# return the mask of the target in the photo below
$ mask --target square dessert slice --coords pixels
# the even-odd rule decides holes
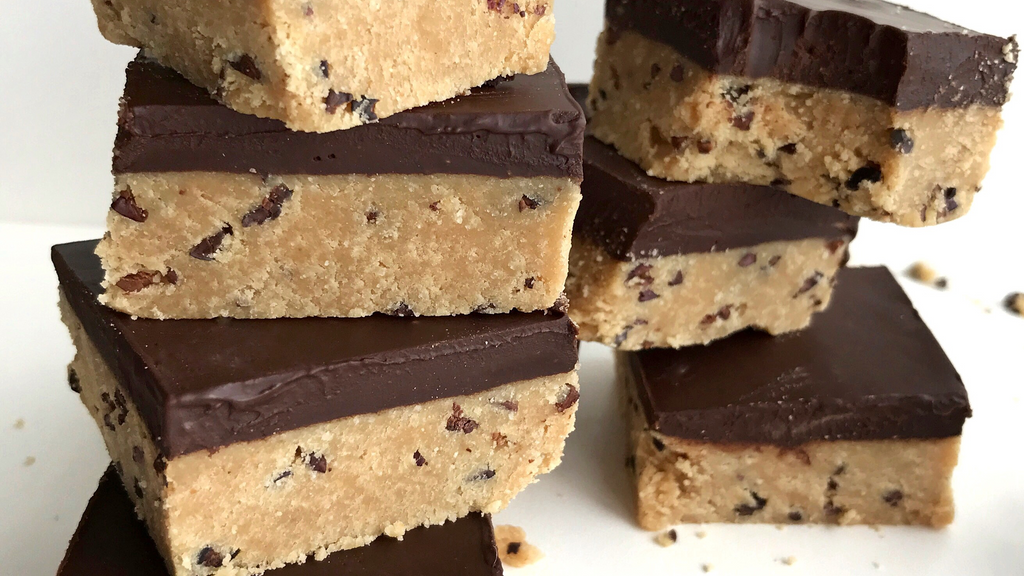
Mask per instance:
[[[588,136],[585,142],[585,167],[584,196],[575,225],[567,287],[571,316],[580,326],[580,339],[597,341],[626,350],[654,347],[675,347],[706,343],[750,326],[778,334],[807,327],[813,313],[827,308],[836,272],[846,261],[849,243],[857,232],[858,218],[769,187],[744,184],[690,184],[654,179],[608,146]]]
[[[428,0],[384,0],[369,3],[351,0],[275,0],[264,2],[241,2],[233,0],[193,0],[171,3],[154,0],[92,0],[101,33],[112,42],[139,47],[239,112],[281,120],[294,130],[326,132],[369,123],[418,106],[451,98],[498,77],[541,72],[546,67],[554,34],[553,0],[447,0],[441,3]]]
[[[501,576],[503,570],[499,561],[490,519],[487,515],[471,514],[461,519],[436,526],[416,528],[408,532],[401,541],[391,538],[381,538],[364,547],[332,554],[321,561],[309,559],[303,564],[290,565],[265,572],[265,576],[378,576],[382,574],[419,574],[425,576]],[[57,572],[57,576],[168,576],[168,571],[157,547],[143,523],[137,518],[132,501],[112,466],[105,473],[87,507]],[[210,551],[205,558],[208,572],[213,572],[225,559]]]
[[[1018,53],[1017,41],[974,32],[918,12],[879,0],[607,0],[606,29],[599,43],[591,94],[592,132],[657,177],[685,181],[772,183],[802,197],[872,219],[908,226],[933,225],[965,215],[986,174]]]
[[[278,122],[240,114],[218,104],[173,71],[143,58],[129,64],[113,164],[116,188],[108,219],[109,233],[97,249],[107,270],[105,303],[128,314],[157,318],[366,316],[375,312],[439,316],[484,311],[495,313],[542,310],[551,307],[563,291],[572,224],[580,197],[584,117],[554,62],[542,74],[518,77],[449,101],[398,114],[373,125],[327,134],[293,133]]]
[[[818,316],[807,331],[776,337],[749,331],[704,347],[617,353],[617,369],[625,388],[640,526],[654,531],[676,523],[732,522],[777,523],[910,524],[940,527],[952,522],[954,511],[950,480],[958,458],[961,430],[971,412],[966,391],[958,374],[891,274],[884,267],[843,270],[832,307]]]
[[[381,534],[398,537],[415,526],[437,524],[475,512],[497,512],[538,476],[559,464],[565,439],[573,427],[577,400],[577,342],[574,324],[560,311],[411,319],[377,316],[362,319],[180,320],[133,319],[98,303],[102,270],[93,252],[95,241],[56,246],[52,254],[60,283],[62,315],[78,351],[68,375],[98,425],[113,461],[172,572],[177,576],[209,574],[208,554],[223,557],[223,575],[246,575],[367,544]]]

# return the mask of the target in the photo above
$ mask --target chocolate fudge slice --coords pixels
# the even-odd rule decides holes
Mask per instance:
[[[164,64],[175,69],[222,102],[239,112],[281,120],[294,130],[325,132],[366,124],[421,105],[452,98],[493,79],[516,74],[531,74],[544,71],[554,36],[553,0],[449,0],[439,3],[428,0],[383,0],[371,3],[342,0],[298,0],[290,2],[236,2],[229,0],[192,0],[170,3],[153,0],[92,0],[101,33],[111,42],[140,47]]]
[[[724,522],[948,525],[954,512],[950,480],[957,461],[962,427],[972,411],[960,376],[891,274],[885,268],[860,268],[841,271],[833,305],[802,332],[776,337],[749,331],[709,345],[673,350],[619,352],[616,365],[629,402],[630,448],[634,456],[639,522],[646,529],[657,530],[678,522]]]
[[[112,460],[174,575],[247,575],[366,544],[383,534],[396,537],[417,526],[438,524],[476,512],[497,512],[527,485],[559,464],[566,436],[573,429],[578,392],[576,329],[563,311],[427,318],[398,318],[379,315],[363,319],[187,320],[133,319],[98,302],[102,272],[92,241],[56,246],[52,254],[60,283],[62,315],[78,351],[68,373],[101,431]],[[212,573],[202,559],[212,552],[225,559]]]
[[[542,310],[552,306],[564,288],[572,223],[580,197],[584,117],[554,62],[540,74],[519,76],[453,99],[395,115],[375,124],[327,134],[295,133],[277,121],[243,115],[221,105],[173,71],[141,56],[129,65],[113,161],[115,190],[108,218],[109,234],[97,248],[107,272],[104,303],[127,313],[149,318],[263,318],[319,316],[364,317],[376,312],[439,316],[483,311],[495,313]]]
[[[489,515],[471,514],[461,519],[438,526],[417,528],[408,532],[401,541],[391,538],[381,538],[364,547],[332,554],[321,561],[312,560],[268,571],[264,576],[378,576],[382,574],[421,574],[425,576],[447,576],[454,574],[469,576],[500,576],[503,572],[498,557]],[[56,576],[169,576],[168,571],[155,543],[135,513],[133,504],[112,465],[103,476],[85,511]],[[226,560],[212,551],[205,556],[205,564],[212,569]]]
[[[880,0],[608,0],[590,97],[593,134],[612,144],[654,176],[680,181],[745,182],[775,185],[816,202],[837,206],[852,214],[907,226],[927,226],[958,218],[967,212],[986,174],[1019,52],[1016,40],[983,34]]]
[[[613,148],[589,137],[585,141],[585,177],[581,207],[575,225],[567,290],[572,305],[569,313],[580,326],[580,339],[601,342],[623,350],[703,344],[751,326],[777,335],[806,327],[815,313],[828,307],[836,274],[848,257],[848,246],[857,232],[858,218],[772,188],[746,184],[715,184],[670,182],[647,176],[637,165],[618,154]]]

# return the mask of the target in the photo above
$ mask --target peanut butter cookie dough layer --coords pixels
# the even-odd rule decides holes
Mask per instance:
[[[607,27],[601,39],[590,94],[591,132],[638,163],[653,176],[682,181],[741,182],[779,186],[796,195],[858,215],[906,226],[927,226],[958,218],[967,212],[986,175],[1018,53],[1016,41],[976,33],[885,2],[746,0],[728,13],[718,1],[615,0],[607,4]]]
[[[488,515],[471,514],[463,519],[438,526],[410,530],[401,541],[383,537],[365,547],[333,554],[322,561],[307,560],[304,564],[291,565],[267,572],[265,576],[361,576],[415,573],[433,576],[464,574],[468,576],[501,576],[502,568],[497,556],[493,530]],[[136,516],[132,501],[121,484],[115,469],[111,466],[103,476],[85,511],[56,576],[168,576],[168,572],[157,548],[142,522]],[[207,564],[222,564],[225,560],[211,551],[207,556]]]
[[[638,521],[645,529],[658,530],[675,523],[734,522],[775,523],[905,524],[941,527],[952,522],[954,509],[950,481],[957,462],[962,426],[972,412],[960,377],[889,272],[879,267],[841,271],[833,306],[802,332],[779,338],[748,332],[702,347],[617,353],[617,369],[624,386],[638,501]]]
[[[90,242],[55,247],[54,259],[62,289],[61,309],[78,352],[69,369],[74,385],[99,426],[113,462],[174,575],[247,575],[366,544],[383,534],[397,537],[417,526],[438,524],[476,512],[497,512],[537,477],[558,465],[566,437],[573,427],[578,394],[575,327],[562,312],[413,319],[396,318],[160,321],[130,318],[98,304],[100,269]]]
[[[554,64],[543,74],[516,78],[445,103],[399,114],[379,124],[328,134],[295,134],[274,121],[246,116],[223,107],[170,70],[142,59],[130,64],[114,159],[116,189],[108,220],[109,233],[97,248],[107,272],[103,302],[124,312],[146,318],[265,318],[318,316],[359,317],[375,313],[440,316],[474,312],[534,311],[552,307],[564,288],[571,228],[581,193],[583,116]]]
[[[493,79],[516,74],[531,74],[544,71],[554,36],[553,3],[549,0],[496,1],[492,0],[455,0],[440,4],[426,0],[386,0],[370,3],[347,0],[317,0],[289,2],[252,2],[236,0],[192,0],[172,4],[151,0],[92,0],[102,34],[112,42],[140,47],[238,112],[281,120],[294,130],[325,132],[366,124],[415,107],[452,98]]]
[[[584,195],[575,227],[566,292],[572,303],[569,313],[580,326],[580,339],[598,341],[625,350],[703,344],[752,326],[777,335],[806,327],[814,313],[828,307],[835,275],[847,258],[849,243],[856,234],[858,219],[772,188],[741,184],[690,184],[665,181],[650,177],[611,148],[591,138],[586,139]]]

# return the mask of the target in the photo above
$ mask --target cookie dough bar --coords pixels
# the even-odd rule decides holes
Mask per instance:
[[[502,565],[498,560],[493,528],[488,515],[472,514],[462,519],[442,525],[411,530],[400,541],[392,538],[380,538],[367,546],[330,555],[322,561],[311,560],[299,565],[291,565],[266,572],[266,576],[325,576],[341,574],[352,576],[417,573],[426,576],[457,574],[469,576],[502,576]],[[169,576],[155,543],[135,514],[133,503],[122,485],[116,470],[112,467],[105,473],[87,507],[57,572],[57,576]]]
[[[779,10],[752,9],[753,0],[698,32],[695,27],[719,9],[719,3],[695,0],[680,3],[663,0],[614,0],[608,3],[607,27],[600,40],[590,95],[592,133],[641,165],[651,175],[678,181],[741,182],[778,186],[798,196],[876,220],[917,227],[950,221],[967,213],[986,174],[1019,49],[1015,41],[975,33],[910,10],[879,1],[840,4],[841,9],[816,11],[817,2],[772,0]],[[772,45],[719,41],[717,50],[700,43],[700,39],[720,37],[735,22],[749,37]],[[878,45],[860,45],[868,37]]]
[[[589,137],[585,144],[584,199],[576,222],[566,292],[572,304],[570,314],[580,327],[580,337],[626,350],[704,344],[751,326],[777,335],[806,327],[815,313],[828,307],[836,273],[847,259],[849,243],[857,232],[858,219],[771,188],[746,185],[668,183],[651,177],[607,146]]]
[[[101,32],[111,42],[139,47],[239,112],[280,120],[296,131],[325,132],[366,124],[418,106],[449,99],[498,77],[543,72],[554,36],[553,3],[549,0],[454,0],[439,4],[428,0],[386,0],[370,3],[347,0],[320,0],[252,3],[233,0],[192,0],[170,4],[153,0],[92,0]]]
[[[630,432],[629,447],[636,485],[638,523],[647,530],[660,530],[677,523],[863,524],[945,526],[954,520],[954,504],[950,481],[957,462],[962,426],[972,411],[959,376],[888,271],[877,268],[843,270],[832,307],[803,332],[781,339],[748,332],[704,347],[617,353],[617,370],[624,387]]]
[[[413,319],[400,318],[183,321],[134,320],[97,303],[99,267],[90,242],[55,247],[54,258],[61,284],[63,317],[78,351],[70,367],[82,399],[99,426],[112,460],[173,575],[247,575],[368,544],[382,534],[398,538],[416,526],[438,524],[476,512],[497,513],[522,489],[560,462],[565,439],[572,429],[579,396],[576,369],[578,359],[574,326],[562,312]]]
[[[221,107],[170,70],[143,59],[130,64],[114,164],[116,187],[108,219],[108,234],[97,248],[107,273],[103,302],[126,313],[149,318],[195,318],[360,317],[376,313],[440,316],[480,312],[539,311],[551,307],[564,290],[572,224],[580,198],[583,116],[554,64],[545,74],[518,78],[443,105],[400,114],[379,124],[328,134],[298,134]]]

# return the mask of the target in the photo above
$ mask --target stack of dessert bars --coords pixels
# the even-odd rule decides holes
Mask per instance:
[[[97,423],[113,460],[68,552],[60,573],[211,575],[367,573],[501,574],[489,518],[529,484],[559,463],[579,399],[577,330],[567,314],[564,296],[572,224],[581,198],[584,115],[548,54],[554,31],[551,0],[420,0],[276,2],[93,0],[101,31],[109,40],[143,49],[128,68],[113,159],[115,186],[104,239],[53,247],[62,314],[78,350],[68,378]]]
[[[1018,52],[1016,41],[980,34],[881,0],[609,0],[589,94],[583,199],[574,231],[567,291],[581,338],[615,346],[630,432],[628,464],[635,476],[639,524],[654,531],[681,522],[849,523],[946,525],[954,518],[950,479],[957,460],[961,428],[971,411],[961,378],[890,273],[882,268],[843,269],[860,217],[912,227],[939,224],[965,215],[985,175]]]

